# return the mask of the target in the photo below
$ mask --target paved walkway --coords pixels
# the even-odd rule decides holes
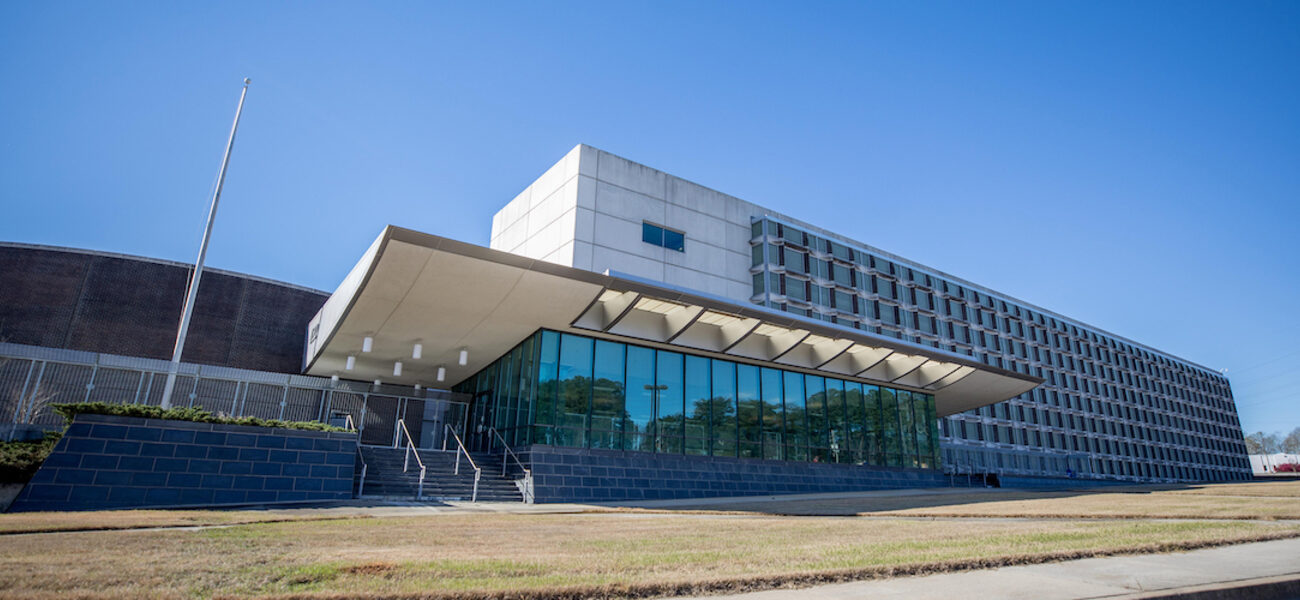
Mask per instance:
[[[698,600],[820,600],[875,599],[1046,600],[1071,600],[1101,598],[1155,598],[1183,592],[1231,588],[1264,581],[1300,579],[1300,538],[1174,553],[1110,557],[945,574],[834,584],[798,590],[775,590],[727,596],[708,596]],[[1225,598],[1255,596],[1226,594]]]

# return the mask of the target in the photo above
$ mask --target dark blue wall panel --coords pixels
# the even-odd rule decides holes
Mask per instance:
[[[811,493],[947,486],[947,481],[942,473],[932,470],[872,467],[868,466],[661,454],[534,445],[519,453],[532,470],[536,502],[568,502],[665,499]]]
[[[10,508],[10,512],[53,510],[79,510],[289,502],[351,498],[356,442],[355,433],[320,432],[96,415],[79,415],[51,454]]]

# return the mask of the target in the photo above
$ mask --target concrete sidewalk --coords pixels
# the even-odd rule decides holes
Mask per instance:
[[[1192,596],[1212,590],[1229,590],[1240,586],[1271,581],[1300,579],[1300,539],[1288,539],[1176,553],[1122,556],[934,575],[835,584],[796,590],[786,589],[725,596],[706,596],[698,600],[732,599],[737,600],[842,600],[867,598],[991,600],[1071,600],[1101,598],[1157,598],[1171,596]],[[1235,595],[1229,592],[1208,596],[1216,598],[1256,598],[1256,591]],[[1268,597],[1294,598],[1298,596],[1289,592]]]

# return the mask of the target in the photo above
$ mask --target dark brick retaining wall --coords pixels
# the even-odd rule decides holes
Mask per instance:
[[[564,502],[638,500],[832,492],[901,488],[948,486],[947,479],[939,471],[832,464],[660,454],[533,445],[520,452],[521,459],[532,468],[536,502]]]
[[[270,503],[351,498],[357,436],[352,433],[334,433],[97,415],[79,415],[54,450],[11,507],[9,512]]]
[[[0,243],[0,339],[13,343],[169,360],[173,351],[177,326],[193,265],[84,250]],[[184,362],[297,374],[301,369],[306,327],[329,294],[275,281],[208,268],[205,272],[198,291]]]

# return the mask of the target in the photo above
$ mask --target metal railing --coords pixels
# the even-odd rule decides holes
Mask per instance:
[[[356,446],[356,452],[362,466],[357,492],[357,497],[360,498],[364,492],[364,487],[368,469],[368,466],[364,459],[364,453],[362,453],[360,445]]]
[[[471,502],[476,502],[479,483],[481,476],[481,469],[474,462],[463,443],[460,437],[450,425],[445,425],[445,431],[451,435],[451,439],[455,440],[457,446],[457,450],[454,473],[459,475],[460,459],[462,453],[470,465],[475,471]],[[447,437],[444,435],[443,448],[444,452],[447,448]]]
[[[419,467],[419,475],[416,499],[423,499],[423,488],[426,472],[426,468],[421,459],[415,447],[414,441],[405,425],[404,419],[398,419],[398,425],[399,435],[394,444],[395,448],[400,446],[401,434],[405,434],[407,442],[404,454],[404,460],[403,473],[409,472],[410,457],[413,453]]]
[[[509,446],[497,430],[493,427],[489,427],[489,430],[501,444],[503,449],[502,456],[502,477],[507,477],[508,464],[507,457],[512,458],[522,471],[525,477],[515,482],[520,489],[525,504],[533,504],[533,490],[531,470],[527,468]]]
[[[461,419],[460,409],[468,400],[468,396],[443,390],[419,390],[386,384],[377,389],[369,382],[343,380],[336,383],[329,378],[189,363],[182,363],[173,402],[174,407],[196,407],[224,416],[328,423],[333,413],[346,413],[353,418],[353,429],[381,444],[387,442],[397,410],[385,409],[379,422],[365,417],[366,411],[376,412],[376,397],[400,406],[410,402],[443,403],[451,407],[448,418]],[[170,361],[0,342],[0,423],[16,423],[34,428],[63,426],[63,418],[47,408],[49,403],[78,402],[159,405]],[[373,435],[367,430],[381,426]]]

